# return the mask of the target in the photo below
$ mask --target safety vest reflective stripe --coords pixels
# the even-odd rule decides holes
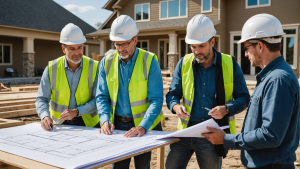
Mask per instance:
[[[88,78],[89,92],[89,96],[90,96],[89,100],[91,100],[92,96],[93,88],[93,69],[94,61],[95,60],[91,59],[89,61],[89,68],[88,73],[89,71]]]
[[[186,125],[188,125],[188,121],[182,118],[180,118],[181,122],[182,122]]]
[[[193,102],[188,100],[183,97],[183,103],[191,107],[192,107],[193,103]]]
[[[62,113],[69,108],[67,107],[69,106],[61,105],[60,105],[56,103],[51,100],[50,103],[50,108],[55,111],[58,112]]]
[[[143,60],[143,70],[145,79],[146,81],[148,77],[147,74],[147,65],[146,67],[147,60],[149,53],[147,52],[145,52]]]
[[[113,60],[114,56],[114,53],[112,53],[109,58],[108,61],[108,63],[106,73],[106,77],[108,77],[110,70]]]
[[[149,101],[147,97],[146,99],[138,101],[132,102],[130,103],[131,107],[139,106],[149,103]]]
[[[110,100],[113,107],[116,107],[116,101],[115,103],[112,99]]]

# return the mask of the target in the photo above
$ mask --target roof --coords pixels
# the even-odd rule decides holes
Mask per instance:
[[[32,29],[47,31],[57,32],[61,32],[64,26],[68,24],[68,23],[72,23],[80,27],[85,35],[88,33],[96,31],[96,29],[79,18],[58,4],[52,0],[0,0],[0,25],[3,25],[17,27]]]
[[[164,20],[149,22],[138,22],[136,23],[139,30],[139,31],[143,31],[159,29],[173,29],[181,27],[184,28],[186,27],[191,18],[184,18],[180,19],[175,19],[177,20],[172,19],[168,20]],[[93,36],[109,34],[110,32],[110,28],[106,29],[100,29],[94,32],[87,34]],[[219,19],[215,21],[213,21],[214,25],[216,25],[220,23]]]

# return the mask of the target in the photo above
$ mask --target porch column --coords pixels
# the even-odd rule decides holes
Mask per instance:
[[[34,67],[35,69],[34,60],[34,38],[28,37],[24,38],[23,39],[23,73],[24,77],[34,77]]]
[[[101,58],[103,58],[106,51],[106,40],[100,39],[100,48],[99,57],[99,61],[103,59]]]
[[[173,33],[175,34],[168,34],[169,36],[169,51],[167,55],[168,55],[168,68],[170,72],[170,75],[173,76],[178,60],[177,43],[177,34]]]

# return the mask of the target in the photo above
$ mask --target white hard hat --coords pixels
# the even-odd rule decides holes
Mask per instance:
[[[269,43],[277,43],[281,42],[281,37],[279,38],[272,38],[275,36],[279,36],[284,35],[283,29],[281,24],[279,20],[275,17],[269,14],[260,14],[252,16],[250,19],[249,18],[246,22],[243,27],[242,32],[242,39],[237,43],[242,43],[248,40],[253,39],[260,39],[264,40]]]
[[[126,15],[120,15],[120,16],[116,18],[113,22],[111,27],[110,38],[111,41],[126,41],[136,36],[139,31],[134,20],[130,17]]]
[[[86,40],[85,36],[84,36],[82,31],[78,26],[73,24],[74,23],[68,23],[62,30],[60,36],[60,43],[68,45],[82,44],[86,42]]]
[[[199,44],[204,43],[206,42],[216,34],[216,31],[213,23],[209,18],[202,14],[197,14],[199,15],[194,16],[189,22],[187,26],[187,31],[185,39],[185,42],[188,44]]]

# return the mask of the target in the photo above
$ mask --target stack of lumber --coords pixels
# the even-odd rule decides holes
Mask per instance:
[[[37,114],[35,106],[36,92],[2,92],[0,98],[0,118],[10,118],[22,116],[32,115]]]
[[[39,87],[39,84],[27,84],[25,85],[15,85],[11,86],[11,91],[17,92],[20,91],[37,91]]]

